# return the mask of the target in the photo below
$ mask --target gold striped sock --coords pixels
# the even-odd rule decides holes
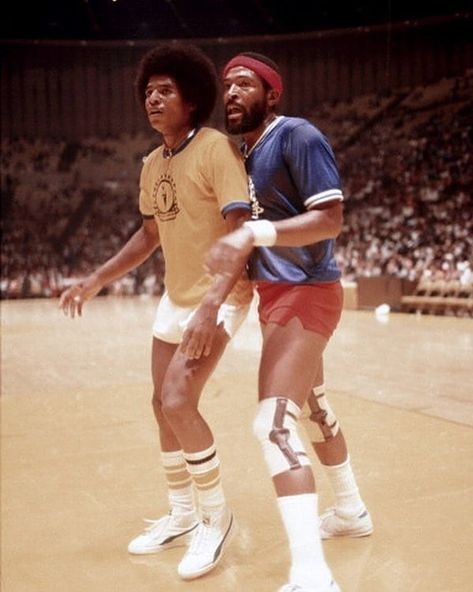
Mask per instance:
[[[185,453],[188,470],[192,477],[197,493],[200,505],[203,513],[212,513],[220,510],[225,504],[225,500],[222,487],[220,473],[220,463],[214,444],[209,448],[199,452],[189,453]]]
[[[184,457],[183,450],[178,451],[162,452],[161,457],[168,489],[169,504],[173,513],[186,513],[195,511],[195,506],[192,485],[192,477],[188,470]]]

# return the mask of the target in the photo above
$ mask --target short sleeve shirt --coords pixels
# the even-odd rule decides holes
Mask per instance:
[[[209,289],[212,279],[205,272],[203,266],[205,255],[216,240],[227,232],[224,217],[231,209],[238,208],[250,209],[247,177],[241,156],[233,142],[218,130],[204,127],[199,129],[190,142],[170,158],[164,158],[163,145],[156,149],[147,157],[142,170],[140,182],[140,211],[144,217],[153,217],[158,227],[165,264],[165,286],[171,301],[180,306],[197,306]],[[233,304],[246,304],[251,301],[252,289],[247,277],[243,275],[227,298],[227,302]]]
[[[275,221],[301,214],[325,202],[335,200],[342,201],[343,197],[338,169],[331,146],[320,130],[305,119],[281,116],[253,148],[246,160],[246,168],[249,176],[253,211],[258,213],[258,217]],[[336,281],[341,276],[333,254],[334,240],[329,239],[301,247],[260,247],[252,252],[249,264],[249,271],[251,280],[301,284]]]

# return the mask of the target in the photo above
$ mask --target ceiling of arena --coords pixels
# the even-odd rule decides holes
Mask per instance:
[[[364,26],[453,14],[471,10],[471,0],[431,0],[428,4],[409,0],[263,0],[37,0],[23,4],[18,0],[4,5],[0,28],[2,39],[33,39],[42,40],[53,39],[112,40],[123,39],[204,38],[283,34]]]

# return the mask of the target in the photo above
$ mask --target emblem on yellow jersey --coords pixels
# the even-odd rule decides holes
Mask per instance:
[[[177,200],[175,183],[170,175],[163,174],[155,184],[152,195],[154,212],[161,221],[169,221],[175,219],[179,211]]]

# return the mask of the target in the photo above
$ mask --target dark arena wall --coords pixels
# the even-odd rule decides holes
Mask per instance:
[[[195,40],[221,68],[229,57],[239,51],[258,51],[270,55],[279,63],[288,89],[281,107],[286,114],[302,114],[319,102],[351,99],[360,95],[372,93],[384,94],[396,89],[424,84],[446,77],[460,75],[473,65],[472,55],[471,20],[465,14],[424,20],[338,30],[279,36],[268,36]],[[147,123],[134,98],[132,85],[136,66],[140,57],[155,42],[151,41],[24,41],[2,40],[1,45],[1,124],[3,137],[52,137],[75,140],[93,135],[99,137],[115,136],[125,133],[133,134],[147,130]],[[220,127],[222,121],[221,110],[217,109],[211,123]]]

